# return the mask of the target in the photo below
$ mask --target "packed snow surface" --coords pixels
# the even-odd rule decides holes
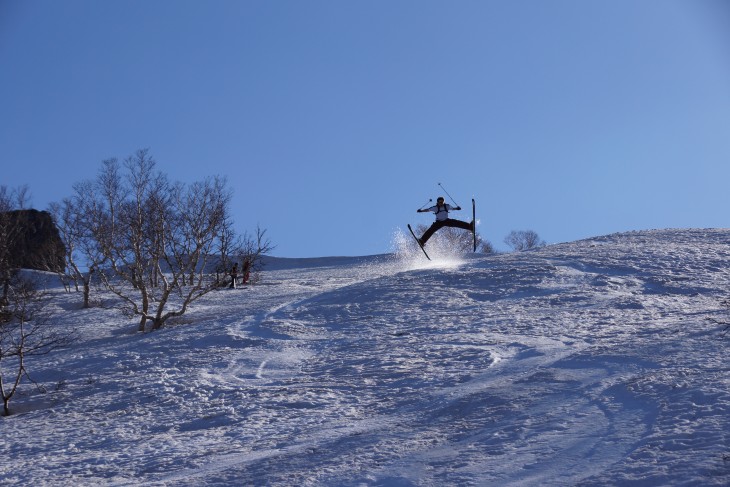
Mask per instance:
[[[519,253],[451,256],[433,247],[434,261],[427,262],[419,249],[375,257],[272,260],[255,286],[209,294],[176,322],[157,332],[139,334],[135,322],[111,308],[80,309],[81,295],[54,289],[53,318],[55,325],[78,329],[79,339],[69,347],[32,360],[27,367],[40,388],[28,383],[11,403],[15,415],[0,419],[0,482],[4,485],[284,485],[301,486],[584,485],[730,485],[730,377],[728,364],[730,307],[724,303],[730,288],[730,230],[660,230],[611,235]]]

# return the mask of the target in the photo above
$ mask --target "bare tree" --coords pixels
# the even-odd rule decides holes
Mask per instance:
[[[47,301],[44,295],[36,290],[31,281],[16,276],[9,285],[8,303],[0,316],[0,395],[3,401],[3,416],[10,415],[9,403],[17,391],[24,377],[30,379],[27,366],[27,361],[29,357],[48,353],[57,348],[67,345],[73,339],[73,331],[60,331],[51,324],[43,312],[44,305]]]
[[[95,184],[96,191],[88,206],[87,217],[93,222],[89,227],[106,263],[99,273],[106,287],[123,300],[126,310],[140,318],[138,330],[145,332],[148,320],[152,322],[151,329],[159,329],[169,319],[184,314],[191,303],[219,286],[226,278],[210,271],[214,263],[229,259],[237,250],[235,233],[232,229],[229,213],[231,194],[224,179],[216,177],[188,185],[170,182],[167,176],[156,170],[156,164],[146,150],[141,150],[125,160],[123,169],[115,158],[105,161]]]
[[[487,240],[483,240],[479,238],[478,239],[478,248],[480,253],[488,254],[492,254],[496,252],[491,242]]]
[[[17,209],[25,209],[29,207],[31,199],[31,194],[28,185],[23,185],[15,189],[15,201]]]
[[[96,210],[100,204],[99,200],[93,196],[94,192],[93,182],[85,181],[74,185],[74,196],[66,198],[60,203],[52,203],[49,208],[57,228],[66,248],[66,268],[68,275],[73,281],[78,292],[80,282],[83,287],[83,308],[90,307],[91,280],[105,260],[94,237],[94,229],[98,227],[98,223],[94,217],[98,214]]]
[[[263,256],[271,252],[274,247],[268,237],[266,237],[266,231],[257,225],[256,234],[252,236],[247,232],[243,235],[237,255],[242,264],[242,272],[251,274],[250,282],[254,283],[258,281],[263,267]],[[244,274],[243,278],[245,281],[250,278]]]
[[[15,188],[9,188],[4,185],[0,185],[0,211],[4,212],[19,209],[25,209],[29,206],[31,195],[28,185],[22,185]]]
[[[547,244],[542,240],[541,240],[537,233],[531,230],[517,231],[512,230],[504,239],[504,243],[511,247],[515,251],[520,251],[532,249],[545,246]]]

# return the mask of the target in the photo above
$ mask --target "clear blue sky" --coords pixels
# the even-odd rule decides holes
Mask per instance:
[[[161,169],[175,179],[187,182],[224,174],[235,190],[234,211],[239,231],[266,228],[279,256],[298,257],[377,254],[390,251],[394,232],[408,224],[430,223],[433,217],[414,210],[440,193],[439,181],[462,206],[477,198],[480,233],[500,249],[509,230],[532,229],[550,244],[631,229],[730,226],[730,3],[723,0],[678,0],[362,1],[0,0],[0,185],[30,185],[33,206],[40,209],[71,194],[72,183],[95,176],[103,158],[125,158],[139,148],[150,148]],[[467,211],[453,214],[468,220]]]

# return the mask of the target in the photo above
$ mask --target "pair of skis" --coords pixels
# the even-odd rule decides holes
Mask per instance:
[[[473,218],[472,219],[473,225],[472,229],[473,239],[473,251],[476,252],[477,243],[476,230],[475,205],[475,201],[472,197],[472,214]],[[425,250],[423,246],[413,230],[410,224],[407,224],[408,228],[413,237],[416,241],[421,249],[428,260],[431,260],[428,254]]]

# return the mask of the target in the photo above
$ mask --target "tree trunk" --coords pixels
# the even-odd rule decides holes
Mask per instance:
[[[138,332],[144,332],[145,330],[146,323],[147,319],[146,315],[142,315],[140,321],[138,328]]]
[[[164,320],[158,317],[156,317],[153,321],[152,330],[159,330],[164,324]]]
[[[93,272],[94,274],[94,269],[90,268],[87,276],[83,280],[83,289],[84,301],[83,308],[86,309],[90,308],[90,283]]]
[[[142,302],[141,311],[141,318],[140,323],[138,329],[139,332],[144,332],[147,319],[148,315],[149,305],[149,298],[148,291],[143,282],[139,286],[141,293]]]
[[[3,416],[8,416],[10,415],[9,404],[10,397],[6,396],[5,391],[2,374],[0,374],[0,395],[2,395],[3,401]]]

